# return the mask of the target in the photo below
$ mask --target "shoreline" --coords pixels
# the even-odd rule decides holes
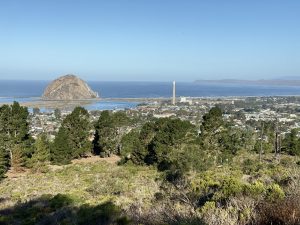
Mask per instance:
[[[138,98],[104,98],[96,99],[74,100],[44,100],[39,97],[24,97],[26,98],[21,98],[20,105],[25,106],[31,108],[38,108],[53,109],[57,108],[60,109],[73,108],[77,106],[86,106],[98,103],[121,102],[135,103],[139,104],[160,103],[171,101],[172,97],[158,97],[142,98],[136,97]],[[252,98],[254,97],[259,98],[278,97],[276,98],[285,97],[300,97],[300,95],[272,95],[268,96],[206,96],[192,97],[184,96],[185,98],[190,99],[194,101],[223,101],[244,100],[247,98]],[[9,97],[0,97],[0,102],[0,106],[7,104],[12,104],[14,100],[18,102],[18,99],[12,99],[12,101],[1,102],[3,98],[9,99]],[[178,103],[180,101],[180,97],[175,97]],[[30,101],[26,101],[27,99]],[[31,101],[29,99],[33,99]]]

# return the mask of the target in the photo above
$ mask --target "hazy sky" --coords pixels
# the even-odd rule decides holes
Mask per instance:
[[[168,81],[174,79],[180,81],[192,81],[196,79],[211,79],[234,78],[249,79],[274,78],[288,76],[300,76],[300,0],[143,0],[18,0],[0,0],[0,79],[52,79],[62,74],[73,73],[87,80],[143,80]]]

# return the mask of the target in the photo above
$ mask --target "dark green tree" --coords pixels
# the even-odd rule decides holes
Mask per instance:
[[[140,139],[143,145],[148,146],[154,137],[156,132],[156,125],[155,121],[151,121],[146,123],[145,123],[142,128],[140,134]]]
[[[61,165],[70,163],[72,158],[72,149],[70,146],[69,142],[69,138],[68,133],[64,127],[61,127],[58,132],[58,133],[55,138],[53,143],[52,144],[50,149],[50,153],[51,161],[55,164]]]
[[[108,156],[115,151],[116,147],[115,136],[116,138],[117,132],[117,131],[113,123],[113,121],[112,116],[111,116],[109,111],[105,110],[101,114],[95,126],[95,132],[94,147],[94,151],[96,154],[99,153],[101,157],[106,157]]]
[[[56,108],[54,111],[55,118],[59,120],[61,119],[61,110]]]
[[[233,124],[229,122],[225,122],[223,118],[221,109],[217,107],[213,107],[210,111],[203,116],[202,124],[200,127],[201,132],[200,135],[200,147],[205,153],[205,154],[210,156],[211,160],[214,161],[213,165],[222,164],[229,161],[233,156],[239,150],[243,147],[242,139],[246,137],[241,129],[235,128]]]
[[[132,154],[133,149],[137,146],[140,141],[139,138],[139,133],[138,129],[133,129],[128,133],[122,136],[121,143],[120,142],[121,146],[120,154],[123,158],[124,157],[130,158]]]
[[[77,107],[63,120],[62,124],[62,128],[64,128],[67,134],[68,142],[72,150],[71,157],[74,158],[78,158],[83,156],[91,152],[92,147],[92,143],[89,139],[90,136],[91,126],[89,119],[89,114],[87,110],[81,107]]]
[[[187,121],[183,121],[179,119],[173,119],[166,118],[162,119],[156,120],[155,135],[152,140],[148,146],[148,154],[146,158],[146,162],[150,164],[156,163],[164,170],[172,160],[172,152],[180,150],[181,143],[185,142],[187,133],[193,126]]]
[[[95,154],[100,154],[101,157],[106,157],[114,153],[118,153],[118,146],[120,146],[121,138],[121,134],[120,129],[125,126],[130,124],[130,120],[129,119],[124,112],[118,111],[120,112],[112,113],[106,110],[101,113],[101,114],[98,120],[95,125],[95,134],[93,143],[94,151]]]
[[[203,120],[201,125],[200,128],[201,131],[200,136],[200,148],[204,149],[205,154],[210,156],[214,161],[214,164],[220,163],[219,162],[221,158],[222,150],[224,150],[221,145],[222,141],[221,141],[223,133],[224,127],[224,123],[222,115],[222,112],[220,108],[214,107],[207,113],[203,116]]]
[[[10,147],[7,132],[6,126],[8,124],[4,122],[9,118],[5,117],[4,109],[8,109],[8,106],[3,106],[1,107],[0,108],[0,180],[7,171],[10,165],[9,148]]]
[[[2,151],[6,152],[4,155],[8,154],[12,165],[15,164],[11,161],[22,161],[22,163],[16,163],[19,165],[25,165],[29,157],[31,157],[33,140],[29,133],[29,125],[27,120],[29,115],[27,108],[21,106],[16,101],[11,105],[4,105],[0,107],[0,138],[2,141]],[[17,160],[17,158],[22,158],[22,160]],[[16,157],[14,156],[15,152],[17,155]]]
[[[224,123],[221,109],[217,107],[213,107],[208,113],[203,116],[203,121],[201,127],[200,127],[202,136],[203,135],[207,135],[205,134],[211,135],[218,132],[221,127]]]
[[[124,126],[129,125],[131,121],[130,120],[124,111],[118,111],[114,113],[110,116],[112,116],[112,120],[113,124],[117,127],[121,127]]]
[[[297,135],[298,133],[297,129],[292,129],[290,133],[286,134],[286,136],[283,141],[282,146],[284,151],[291,155],[295,155],[299,156],[300,154],[300,140]]]
[[[2,178],[8,169],[9,167],[9,155],[5,147],[5,145],[4,141],[2,137],[0,137],[0,179]]]
[[[231,124],[226,124],[228,125],[224,127],[224,130],[220,133],[219,140],[220,147],[224,148],[223,149],[222,151],[234,155],[240,150],[249,148],[249,145],[253,150],[254,144],[252,140],[254,134],[249,132],[249,130],[242,128],[236,127]]]
[[[142,144],[142,141],[138,138],[140,137],[136,137],[131,144],[131,149],[130,160],[135,164],[140,165],[144,165],[145,163],[145,159],[148,154],[148,149],[146,144],[146,146]]]
[[[36,171],[40,171],[41,172],[45,171],[47,163],[50,161],[50,149],[46,134],[42,134],[40,135],[39,135],[35,142],[34,148],[34,152],[32,156],[30,161],[31,161],[32,168]]]
[[[149,153],[150,148],[150,144],[153,139],[155,135],[155,126],[156,126],[155,122],[151,121],[152,122],[148,122],[143,125],[140,132],[138,136],[140,136],[138,138],[133,144],[132,152],[131,157],[131,161],[136,164],[140,164],[141,165],[146,163],[145,160],[147,156]]]
[[[139,137],[139,141],[136,141],[132,154],[132,160],[134,163],[141,164],[145,163],[150,165],[154,164],[158,166],[159,169],[164,170],[168,169],[171,164],[176,160],[178,155],[180,155],[175,152],[180,152],[182,144],[186,143],[188,139],[187,136],[188,132],[193,130],[195,128],[187,121],[182,121],[179,119],[162,118],[155,121],[146,123],[142,128]]]
[[[78,158],[83,156],[91,152],[92,144],[89,139],[91,127],[89,119],[89,115],[88,111],[81,107],[76,107],[63,121],[58,133],[55,138],[54,142],[51,147],[51,159],[53,163],[58,164],[65,164],[70,163],[71,159]]]

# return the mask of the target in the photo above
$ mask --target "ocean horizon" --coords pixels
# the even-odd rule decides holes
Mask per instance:
[[[172,94],[172,82],[127,82],[105,81],[87,81],[91,88],[100,94],[100,99],[93,101],[89,104],[83,106],[88,110],[120,110],[128,108],[134,108],[140,103],[142,103],[142,98],[171,98]],[[176,96],[216,98],[229,97],[267,96],[300,96],[300,86],[250,85],[246,85],[222,83],[207,83],[185,82],[176,82]],[[4,81],[0,81],[0,104],[7,104],[16,101],[22,103],[34,102],[40,100],[44,90],[51,81],[28,81],[14,80],[12,81],[6,80]],[[54,109],[50,107],[48,108],[40,108],[43,112]],[[125,101],[125,98],[136,98],[136,101]],[[28,109],[32,112],[32,107]],[[118,100],[111,100],[114,98]]]
[[[300,86],[265,85],[237,84],[221,83],[176,82],[176,96],[195,97],[236,97],[259,96],[296,96],[300,95]],[[130,81],[87,81],[91,88],[100,94],[100,98],[167,98],[172,96],[172,82],[152,82]],[[45,88],[52,81],[16,80],[0,80],[0,102],[10,99],[18,99],[37,98],[41,97]]]

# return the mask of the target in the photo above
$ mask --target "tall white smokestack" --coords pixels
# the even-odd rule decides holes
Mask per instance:
[[[175,105],[176,103],[176,83],[177,82],[173,81],[173,93],[172,104]]]

